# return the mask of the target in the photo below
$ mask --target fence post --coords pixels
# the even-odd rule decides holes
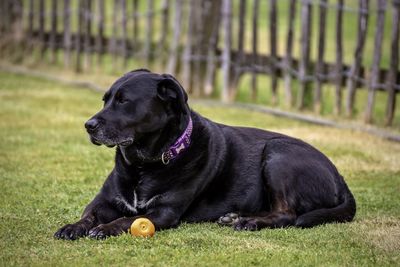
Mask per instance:
[[[364,120],[367,124],[372,122],[372,116],[375,97],[375,93],[377,85],[379,81],[379,69],[381,57],[382,43],[383,36],[384,30],[384,23],[386,7],[386,0],[378,0],[377,7],[378,5],[378,15],[376,25],[374,51],[373,61],[371,69],[371,75],[369,83],[368,97]]]
[[[271,80],[272,100],[272,104],[275,105],[277,104],[277,87],[278,83],[277,74],[278,65],[277,52],[277,9],[276,0],[271,0],[269,1],[270,5],[270,13],[269,11],[270,17],[270,58]]]
[[[364,47],[365,42],[367,33],[368,20],[369,4],[369,0],[359,0],[359,8],[358,27],[357,42],[355,51],[354,56],[354,62],[349,72],[349,76],[347,82],[347,89],[346,114],[348,117],[352,116],[355,97],[355,93],[357,86],[357,78],[359,74],[361,66],[362,60],[362,54]]]
[[[34,0],[29,0],[28,20],[28,31],[27,35],[28,39],[27,41],[28,45],[28,50],[31,51],[32,51],[34,44],[34,37],[33,33],[34,29],[34,16],[35,18],[34,11]]]
[[[9,28],[6,34],[7,35],[5,44],[7,49],[3,52],[2,52],[12,56],[12,61],[16,62],[20,62],[24,59],[23,52],[23,28],[22,19],[23,13],[23,5],[22,0],[15,0],[8,2],[8,7],[6,12],[10,13],[6,15],[8,20]]]
[[[96,49],[98,54],[97,56],[97,60],[99,67],[102,63],[103,55],[103,47],[104,29],[105,11],[104,4],[104,0],[98,0],[97,5],[98,3],[98,13],[97,28],[96,45]]]
[[[189,3],[189,14],[188,29],[186,38],[186,42],[183,53],[183,60],[182,64],[183,68],[182,77],[183,87],[190,92],[191,92],[191,60],[193,44],[194,24],[194,18],[193,20],[195,9],[196,0],[191,0]]]
[[[233,70],[232,75],[233,77],[230,79],[232,80],[231,85],[232,90],[237,91],[237,89],[240,77],[242,75],[243,71],[243,69],[242,71],[245,56],[244,47],[245,35],[245,31],[246,19],[245,21],[246,13],[246,0],[240,0],[239,9],[239,31],[237,41],[238,39],[238,46],[236,55],[236,60],[235,64],[232,69]],[[211,92],[208,93],[211,94]]]
[[[23,27],[22,26],[23,6],[23,2],[19,0],[2,0],[0,3],[0,32],[5,34],[12,38],[12,40],[19,42],[22,38],[22,31]]]
[[[11,13],[12,9],[12,1],[14,0],[3,0],[4,9],[4,13],[2,14],[4,17],[4,23],[5,31],[8,35],[11,31],[12,33],[11,25],[12,27],[12,17]]]
[[[109,42],[109,51],[111,52],[112,56],[112,62],[113,70],[117,69],[116,68],[117,56],[117,44],[118,24],[118,18],[119,18],[118,14],[119,4],[118,5],[119,0],[114,0],[113,10],[112,23],[112,33]]]
[[[45,54],[45,52],[47,47],[45,37],[45,1],[43,0],[39,0],[39,41],[41,42],[40,49],[40,56],[43,61]]]
[[[286,46],[284,64],[284,82],[286,103],[286,107],[291,107],[293,103],[293,100],[291,84],[292,74],[291,75],[292,64],[292,60],[293,40],[294,36],[293,35],[294,31],[293,31],[296,12],[296,0],[290,0],[289,11],[288,31],[287,34]]]
[[[57,39],[56,41],[57,35],[57,22],[58,16],[57,11],[58,13],[58,7],[57,0],[52,0],[51,5],[51,29],[49,41],[50,48],[51,52],[50,57],[50,62],[54,64],[57,60]]]
[[[12,30],[13,40],[18,46],[20,45],[23,38],[23,23],[22,25],[23,17],[23,4],[22,0],[15,0],[11,2],[11,14],[12,12],[11,20],[12,26],[11,24]]]
[[[127,35],[127,12],[126,7],[127,9],[126,0],[121,0],[121,4],[122,20],[122,34],[121,47],[123,59],[123,64],[124,68],[126,68],[128,64],[128,55],[127,44],[128,40]]]
[[[343,52],[342,45],[343,47],[342,37],[342,33],[343,11],[343,4],[344,0],[338,0],[337,6],[336,17],[336,54],[335,77],[335,103],[334,112],[337,116],[341,113],[342,105],[342,90],[343,70]]]
[[[252,69],[251,90],[251,97],[252,101],[255,101],[257,96],[257,78],[256,69],[258,66],[258,60],[257,56],[258,52],[258,20],[259,4],[259,0],[254,0],[253,7],[252,28],[252,61],[253,65]]]
[[[385,124],[388,126],[392,125],[396,104],[396,87],[397,71],[399,67],[399,39],[400,17],[400,0],[393,0],[393,7],[392,26],[391,37],[391,53],[389,73],[387,78],[388,100],[387,98],[386,115]]]
[[[319,15],[319,29],[318,46],[318,50],[317,63],[315,72],[316,80],[316,88],[314,98],[314,109],[316,113],[321,113],[321,108],[322,88],[323,80],[322,76],[324,75],[324,62],[325,46],[325,42],[326,34],[325,36],[326,24],[326,6],[328,2],[327,0],[320,0]]]
[[[78,72],[78,73],[82,71],[81,60],[81,45],[82,37],[81,39],[82,31],[82,27],[78,27],[77,34],[76,32],[75,44],[76,54],[75,71]],[[83,15],[83,11],[84,5],[83,1],[79,1],[78,7],[77,12],[78,10],[78,25],[83,25],[83,20],[84,22]]]
[[[194,20],[194,32],[192,45],[193,47],[192,60],[191,58],[193,68],[192,77],[192,82],[191,89],[193,97],[198,97],[201,95],[203,83],[202,77],[204,73],[202,67],[201,57],[204,55],[203,50],[204,43],[206,42],[205,35],[205,29],[203,29],[207,27],[207,21],[203,20],[206,6],[206,2],[210,0],[205,0],[201,1],[196,1],[194,9],[194,16],[192,16],[188,19]]]
[[[84,10],[83,8],[84,24],[85,29],[84,38],[84,69],[87,70],[91,67],[91,26],[92,6],[92,0],[84,0]]]
[[[204,0],[202,1],[197,1],[197,11],[193,19],[195,19],[195,24],[196,32],[193,44],[194,55],[193,74],[193,81],[192,90],[194,96],[201,96],[204,91],[205,81],[207,73],[207,56],[209,53],[210,49],[216,49],[212,44],[212,39],[218,25],[218,21],[221,8],[221,0]]]
[[[71,63],[71,48],[72,44],[71,33],[71,18],[70,20],[71,15],[71,11],[70,0],[64,0],[64,8],[63,13],[64,19],[63,17],[64,31],[63,39],[64,53],[64,65],[66,68],[70,67]]]
[[[174,28],[174,33],[171,42],[169,57],[168,63],[167,66],[167,73],[175,73],[177,69],[178,52],[180,40],[182,24],[182,10],[183,0],[176,0],[175,3],[175,7]]]
[[[231,33],[232,27],[231,21],[232,13],[232,5],[231,0],[223,0],[222,3],[222,26],[224,30],[224,45],[222,53],[222,73],[223,77],[222,86],[222,102],[232,102],[232,93],[230,89],[230,80],[231,58],[231,51],[232,31]]]
[[[221,1],[219,1],[218,9],[216,9],[217,12],[215,20],[212,26],[212,30],[210,38],[208,43],[207,62],[205,79],[204,90],[204,95],[209,96],[213,93],[214,90],[215,74],[217,62],[216,52],[217,50],[219,33],[220,21],[221,21],[220,16],[221,5]],[[240,1],[246,1],[242,0]]]
[[[139,27],[138,14],[139,16],[138,0],[133,0],[133,38],[133,47],[132,51],[134,51],[133,53],[135,53],[135,49],[138,50],[138,43]]]
[[[304,108],[305,104],[305,98],[309,99],[310,98],[309,94],[311,93],[309,86],[309,79],[307,76],[309,72],[310,49],[311,39],[311,30],[312,24],[311,26],[312,12],[312,4],[310,0],[302,0],[301,25],[301,55],[299,68],[299,72],[300,86],[298,96],[298,108],[300,109]]]
[[[8,30],[7,25],[8,16],[9,14],[8,5],[8,0],[2,0],[4,1],[0,1],[0,34],[1,32],[4,36],[4,32],[5,34]],[[32,1],[34,0],[30,0]]]
[[[147,0],[147,8],[148,8],[147,12],[146,31],[146,37],[144,50],[146,61],[146,66],[148,67],[153,57],[152,51],[153,31],[153,24],[154,8],[154,4],[153,0]]]
[[[162,8],[162,13],[161,24],[162,22],[161,29],[161,35],[158,44],[157,50],[160,55],[165,55],[163,52],[165,51],[166,45],[166,38],[168,34],[169,26],[169,11],[170,1],[168,0],[163,0],[161,10]],[[162,65],[165,66],[166,58],[167,57],[163,56],[162,59]]]

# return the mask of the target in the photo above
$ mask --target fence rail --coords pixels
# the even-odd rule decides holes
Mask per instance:
[[[368,124],[373,121],[376,92],[383,91],[387,96],[385,121],[388,126],[393,123],[396,106],[396,96],[400,91],[399,48],[400,0],[378,0],[374,3],[367,0],[358,0],[358,5],[354,5],[355,1],[343,0],[288,0],[282,1],[268,0],[264,9],[265,1],[253,0],[150,0],[146,1],[130,0],[0,0],[0,44],[3,56],[10,48],[23,50],[26,55],[39,50],[40,59],[53,64],[62,60],[66,68],[73,68],[78,72],[90,70],[96,65],[103,65],[105,55],[110,55],[113,68],[120,64],[127,68],[131,61],[146,66],[156,64],[163,69],[180,77],[185,87],[196,96],[208,96],[215,93],[217,72],[222,74],[221,100],[228,102],[236,99],[241,78],[247,74],[251,76],[249,92],[254,101],[261,89],[257,88],[259,75],[269,75],[270,84],[263,87],[269,87],[272,105],[278,103],[280,89],[287,106],[294,106],[300,109],[312,108],[317,112],[321,112],[325,96],[326,84],[332,84],[334,113],[341,115],[344,103],[345,115],[350,116],[354,113],[357,92],[364,90],[367,95],[365,105],[364,119]],[[354,38],[354,48],[352,59],[345,61],[344,56],[350,48],[345,43],[344,26],[357,28]],[[366,44],[374,43],[370,66],[364,63]],[[385,41],[390,44],[387,68],[381,68]],[[348,13],[357,17],[354,25],[345,25],[344,16]],[[327,27],[329,14],[333,14],[334,23],[330,29],[334,34],[329,34]],[[328,52],[335,55],[332,63],[325,60]],[[327,43],[334,43],[334,51],[327,51]],[[389,27],[390,36],[384,36],[385,27]],[[262,31],[268,33],[266,38],[261,36]],[[369,31],[373,33],[373,38],[368,38]],[[301,52],[295,54],[295,47]],[[384,23],[390,17],[390,23]]]

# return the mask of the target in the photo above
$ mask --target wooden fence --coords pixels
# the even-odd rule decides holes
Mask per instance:
[[[369,0],[348,0],[149,0],[145,1],[131,0],[0,0],[0,46],[3,56],[14,48],[29,54],[38,50],[40,60],[56,63],[62,61],[66,68],[73,68],[78,72],[91,70],[95,66],[104,66],[105,62],[115,68],[122,63],[124,68],[155,67],[178,76],[185,87],[195,96],[208,96],[215,93],[216,76],[221,77],[222,85],[219,93],[222,100],[227,102],[236,100],[240,79],[245,75],[251,75],[249,90],[254,101],[261,90],[271,90],[271,104],[277,104],[279,100],[279,90],[283,90],[283,100],[287,106],[300,109],[313,107],[316,112],[321,112],[325,88],[328,83],[334,86],[334,113],[341,115],[343,107],[346,115],[350,117],[354,113],[356,92],[363,88],[368,93],[364,116],[366,122],[372,122],[377,89],[386,93],[387,97],[385,121],[388,126],[392,124],[396,107],[396,95],[400,90],[399,53],[399,34],[400,0],[377,0],[373,9]],[[349,48],[344,46],[344,27],[357,27],[353,38],[355,44],[350,61],[345,63],[344,54]],[[389,62],[387,68],[381,68],[382,43],[390,38]],[[373,42],[373,53],[371,66],[363,64],[364,50],[368,42]],[[327,13],[334,14],[334,36],[327,34]],[[334,44],[334,61],[326,61],[327,43]],[[343,25],[343,17],[346,12],[357,18],[354,25]],[[259,75],[268,75],[270,84],[257,88]],[[374,27],[373,38],[368,38],[368,27]],[[385,27],[390,27],[390,36],[383,36]],[[260,38],[260,31],[266,31],[269,38]],[[375,25],[371,25],[370,15],[375,15]],[[390,25],[385,24],[385,16],[390,17]],[[285,25],[285,31],[282,39],[281,23]],[[316,46],[316,57],[312,58],[313,46]],[[259,7],[266,3],[266,12]],[[294,53],[296,46],[300,53]],[[317,18],[319,23],[312,22]]]

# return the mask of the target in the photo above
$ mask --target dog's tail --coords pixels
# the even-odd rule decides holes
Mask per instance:
[[[352,194],[346,184],[344,182],[345,191],[342,203],[335,207],[326,209],[319,209],[303,214],[296,219],[295,226],[303,228],[307,228],[327,223],[336,222],[340,223],[345,222],[350,222],[354,218],[356,211],[356,203],[354,198]]]

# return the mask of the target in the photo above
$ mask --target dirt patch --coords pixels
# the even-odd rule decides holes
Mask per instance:
[[[385,252],[392,253],[400,250],[400,220],[396,218],[380,218],[378,219],[364,220],[360,226],[364,234],[362,237],[366,239],[364,241]]]

